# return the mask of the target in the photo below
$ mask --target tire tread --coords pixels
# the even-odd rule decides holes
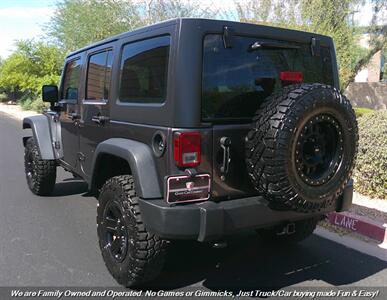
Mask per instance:
[[[340,186],[335,192],[333,196],[322,199],[317,199],[314,202],[303,200],[291,185],[284,167],[288,158],[288,152],[289,138],[297,123],[305,110],[313,109],[315,104],[307,100],[314,95],[306,96],[318,89],[322,98],[318,101],[327,101],[326,97],[330,93],[334,93],[334,97],[338,100],[339,104],[345,111],[351,124],[355,124],[353,131],[357,150],[358,133],[355,114],[348,99],[337,90],[327,85],[315,83],[309,84],[292,85],[284,87],[280,92],[274,94],[266,99],[258,110],[253,118],[253,129],[248,132],[245,140],[246,160],[249,176],[255,188],[269,200],[274,208],[283,209],[287,209],[291,208],[299,211],[308,212],[318,211],[332,204],[335,199],[342,193],[353,171],[354,163],[352,163],[350,168],[346,173],[345,178],[342,178]]]
[[[42,160],[39,151],[38,147],[32,137],[27,140],[25,150],[25,158],[28,154],[28,152],[31,152],[34,161],[35,159],[36,171],[35,184],[31,186],[29,183],[29,187],[32,192],[37,195],[43,196],[50,195],[54,188],[56,180],[56,169],[57,165],[55,160]]]
[[[111,272],[112,275],[119,283],[128,287],[140,285],[150,281],[159,275],[164,265],[167,242],[156,235],[148,231],[143,222],[138,201],[139,199],[135,191],[135,183],[132,175],[121,175],[110,178],[104,185],[101,190],[101,196],[107,190],[112,189],[120,192],[122,196],[120,199],[126,215],[129,218],[134,217],[134,230],[135,256],[130,258],[130,267],[126,271],[127,276],[123,277],[119,274]],[[105,259],[105,263],[110,272],[109,265]],[[100,242],[101,251],[103,246]],[[98,223],[98,215],[97,220]]]

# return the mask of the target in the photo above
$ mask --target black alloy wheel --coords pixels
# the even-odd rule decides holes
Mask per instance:
[[[24,161],[25,172],[27,183],[29,188],[33,193],[37,195],[44,196],[51,194],[55,186],[56,178],[56,170],[57,164],[55,160],[43,160],[40,155],[39,148],[32,137],[27,139],[25,146]]]
[[[97,231],[99,239],[99,244],[103,259],[109,271],[118,283],[127,287],[139,286],[149,282],[156,278],[160,273],[164,264],[167,246],[167,242],[155,234],[148,231],[143,223],[141,211],[139,205],[139,198],[136,192],[133,176],[129,175],[120,175],[108,179],[101,189],[98,199],[99,203],[97,211]]]
[[[318,114],[307,121],[297,138],[295,153],[297,173],[305,183],[313,186],[317,186],[323,184],[332,178],[336,173],[343,157],[344,149],[341,126],[334,117],[328,114]]]
[[[121,209],[119,204],[115,201],[110,201],[106,207],[104,213],[103,219],[103,223],[101,224],[104,238],[104,245],[108,250],[113,259],[118,262],[122,262],[127,255],[128,247],[128,237],[127,230]]]
[[[27,179],[27,182],[29,186],[33,186],[35,183],[36,179],[35,179],[37,174],[36,173],[36,166],[34,161],[33,156],[31,151],[25,153],[25,171]]]

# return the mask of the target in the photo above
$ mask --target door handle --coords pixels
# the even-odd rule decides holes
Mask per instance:
[[[94,122],[100,125],[102,125],[106,123],[109,119],[108,117],[100,115],[96,116],[94,116],[90,119]]]
[[[231,140],[229,137],[222,137],[220,140],[220,145],[223,150],[223,158],[222,165],[220,169],[221,173],[223,174],[221,177],[221,178],[224,182],[225,178],[225,174],[227,174],[229,170],[229,167],[231,160],[230,152]]]
[[[80,119],[80,115],[78,113],[73,112],[72,114],[71,112],[68,116],[68,118],[72,120],[73,121],[79,120]]]

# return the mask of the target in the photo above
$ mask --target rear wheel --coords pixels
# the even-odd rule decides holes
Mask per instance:
[[[25,172],[28,185],[29,188],[34,194],[43,196],[51,194],[54,188],[56,180],[56,164],[55,160],[42,160],[39,151],[38,147],[35,142],[33,138],[29,138],[26,142],[24,158],[25,162]]]
[[[358,133],[356,118],[353,110],[348,100],[335,89],[329,86],[320,84],[304,84],[285,87],[282,91],[268,98],[254,117],[253,129],[249,132],[246,138],[246,159],[250,178],[255,188],[263,194],[270,202],[271,207],[275,209],[293,209],[305,212],[315,212],[331,206],[341,193],[351,176],[357,151]]]
[[[157,277],[160,273],[164,264],[167,242],[156,235],[147,231],[142,220],[138,202],[138,197],[135,190],[134,181],[132,175],[122,175],[111,178],[107,181],[102,188],[99,197],[99,204],[97,212],[97,220],[99,243],[104,261],[109,271],[119,284],[129,287],[143,284]]]
[[[261,229],[257,230],[258,235],[265,241],[269,242],[278,243],[297,243],[305,239],[311,235],[315,229],[318,223],[318,219],[306,219],[308,220],[303,220],[292,223],[286,224],[288,226],[278,226],[270,228]]]

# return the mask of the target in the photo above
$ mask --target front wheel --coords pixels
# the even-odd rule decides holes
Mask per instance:
[[[49,195],[53,190],[55,185],[56,179],[56,164],[55,160],[42,160],[39,151],[38,147],[35,142],[31,136],[26,142],[24,158],[25,164],[25,172],[28,185],[29,188],[34,194],[42,196]]]
[[[136,286],[147,282],[157,277],[160,273],[164,264],[166,248],[167,242],[156,235],[147,231],[142,220],[133,178],[131,175],[122,175],[111,178],[107,181],[102,188],[99,197],[99,203],[97,211],[97,220],[99,243],[104,261],[109,271],[118,283],[127,287]]]

